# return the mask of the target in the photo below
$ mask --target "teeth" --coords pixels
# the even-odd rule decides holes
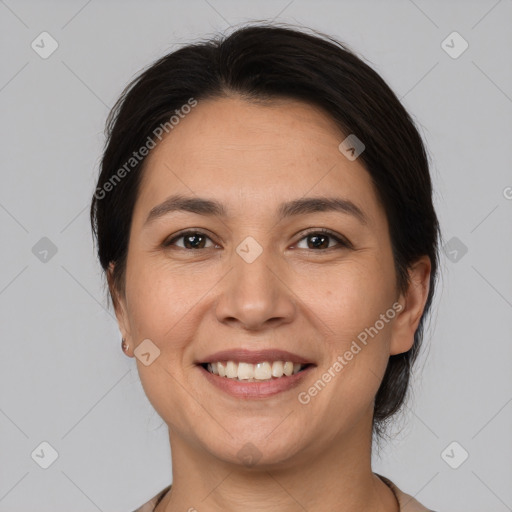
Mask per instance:
[[[293,371],[293,363],[291,362],[285,362],[284,364],[284,368],[283,370],[285,375],[288,376],[292,375]]]
[[[238,369],[238,365],[232,361],[228,361],[226,365],[226,377],[231,378],[235,378],[237,377]]]
[[[271,379],[272,375],[272,367],[270,363],[268,362],[263,362],[255,365],[254,374],[254,378],[260,380],[266,380]]]
[[[254,365],[246,363],[240,362],[238,365],[238,373],[237,371],[238,380],[247,380],[253,378],[254,378]]]
[[[283,362],[281,361],[275,361],[272,365],[272,367],[271,372],[273,377],[280,377],[284,374],[283,367]]]
[[[238,363],[233,361],[219,362],[208,363],[207,368],[209,372],[220,376],[242,381],[243,380],[252,382],[270,380],[273,378],[279,378],[283,376],[290,376],[299,372],[303,368],[302,364],[290,362],[276,361],[272,363],[267,361],[254,364],[243,362]]]

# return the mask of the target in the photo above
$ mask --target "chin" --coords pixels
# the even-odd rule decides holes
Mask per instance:
[[[290,436],[289,431],[285,433],[287,438],[279,438],[277,433],[268,435],[273,430],[266,427],[261,430],[260,436],[257,432],[249,432],[243,428],[230,431],[232,438],[224,431],[222,436],[205,439],[204,445],[206,450],[214,457],[229,464],[234,464],[247,469],[257,468],[261,470],[292,465],[301,448],[294,436]],[[273,429],[280,423],[273,422]]]

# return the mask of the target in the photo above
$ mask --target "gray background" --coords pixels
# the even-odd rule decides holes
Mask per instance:
[[[512,218],[511,134],[512,130],[512,0],[460,1],[333,1],[277,0],[256,2],[216,0],[102,2],[98,0],[57,2],[0,0],[1,51],[0,88],[1,125],[0,252],[0,512],[131,511],[167,485],[172,479],[166,427],[145,397],[137,375],[135,360],[122,355],[118,327],[107,304],[100,268],[95,259],[88,220],[88,206],[94,188],[103,142],[103,127],[108,110],[128,82],[143,67],[179,45],[253,19],[275,19],[327,32],[348,43],[374,67],[396,92],[419,125],[430,151],[438,212],[449,249],[441,256],[442,278],[407,414],[397,423],[395,440],[376,455],[374,469],[438,512],[512,511],[512,313]],[[60,44],[50,58],[42,59],[30,45],[45,30]],[[455,30],[469,43],[469,48],[455,60],[440,45]],[[44,470],[30,455],[45,440],[58,452],[58,459]],[[460,462],[463,448],[470,456],[457,470],[446,464]],[[43,253],[48,244],[49,238],[58,251]]]

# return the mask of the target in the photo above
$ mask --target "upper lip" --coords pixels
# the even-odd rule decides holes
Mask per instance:
[[[215,362],[224,361],[245,362],[255,364],[266,361],[270,362],[279,361],[290,362],[302,364],[313,364],[313,362],[304,357],[284,350],[276,349],[256,350],[256,351],[244,349],[236,349],[232,350],[225,350],[216,352],[206,356],[197,361],[197,364],[211,363]]]

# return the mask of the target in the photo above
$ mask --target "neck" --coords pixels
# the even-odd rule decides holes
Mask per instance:
[[[328,510],[340,512],[358,512],[362,510],[371,510],[383,512],[397,512],[399,508],[393,493],[371,470],[371,416],[370,421],[363,429],[359,424],[349,432],[331,440],[320,439],[318,444],[327,448],[318,452],[318,446],[296,453],[287,461],[259,466],[247,467],[222,460],[180,436],[177,431],[170,431],[173,472],[173,482],[171,490],[158,507],[158,512],[171,512],[179,510],[218,512],[232,512],[242,510],[246,512],[263,512],[279,510],[283,512],[295,512],[302,510],[317,512]]]

